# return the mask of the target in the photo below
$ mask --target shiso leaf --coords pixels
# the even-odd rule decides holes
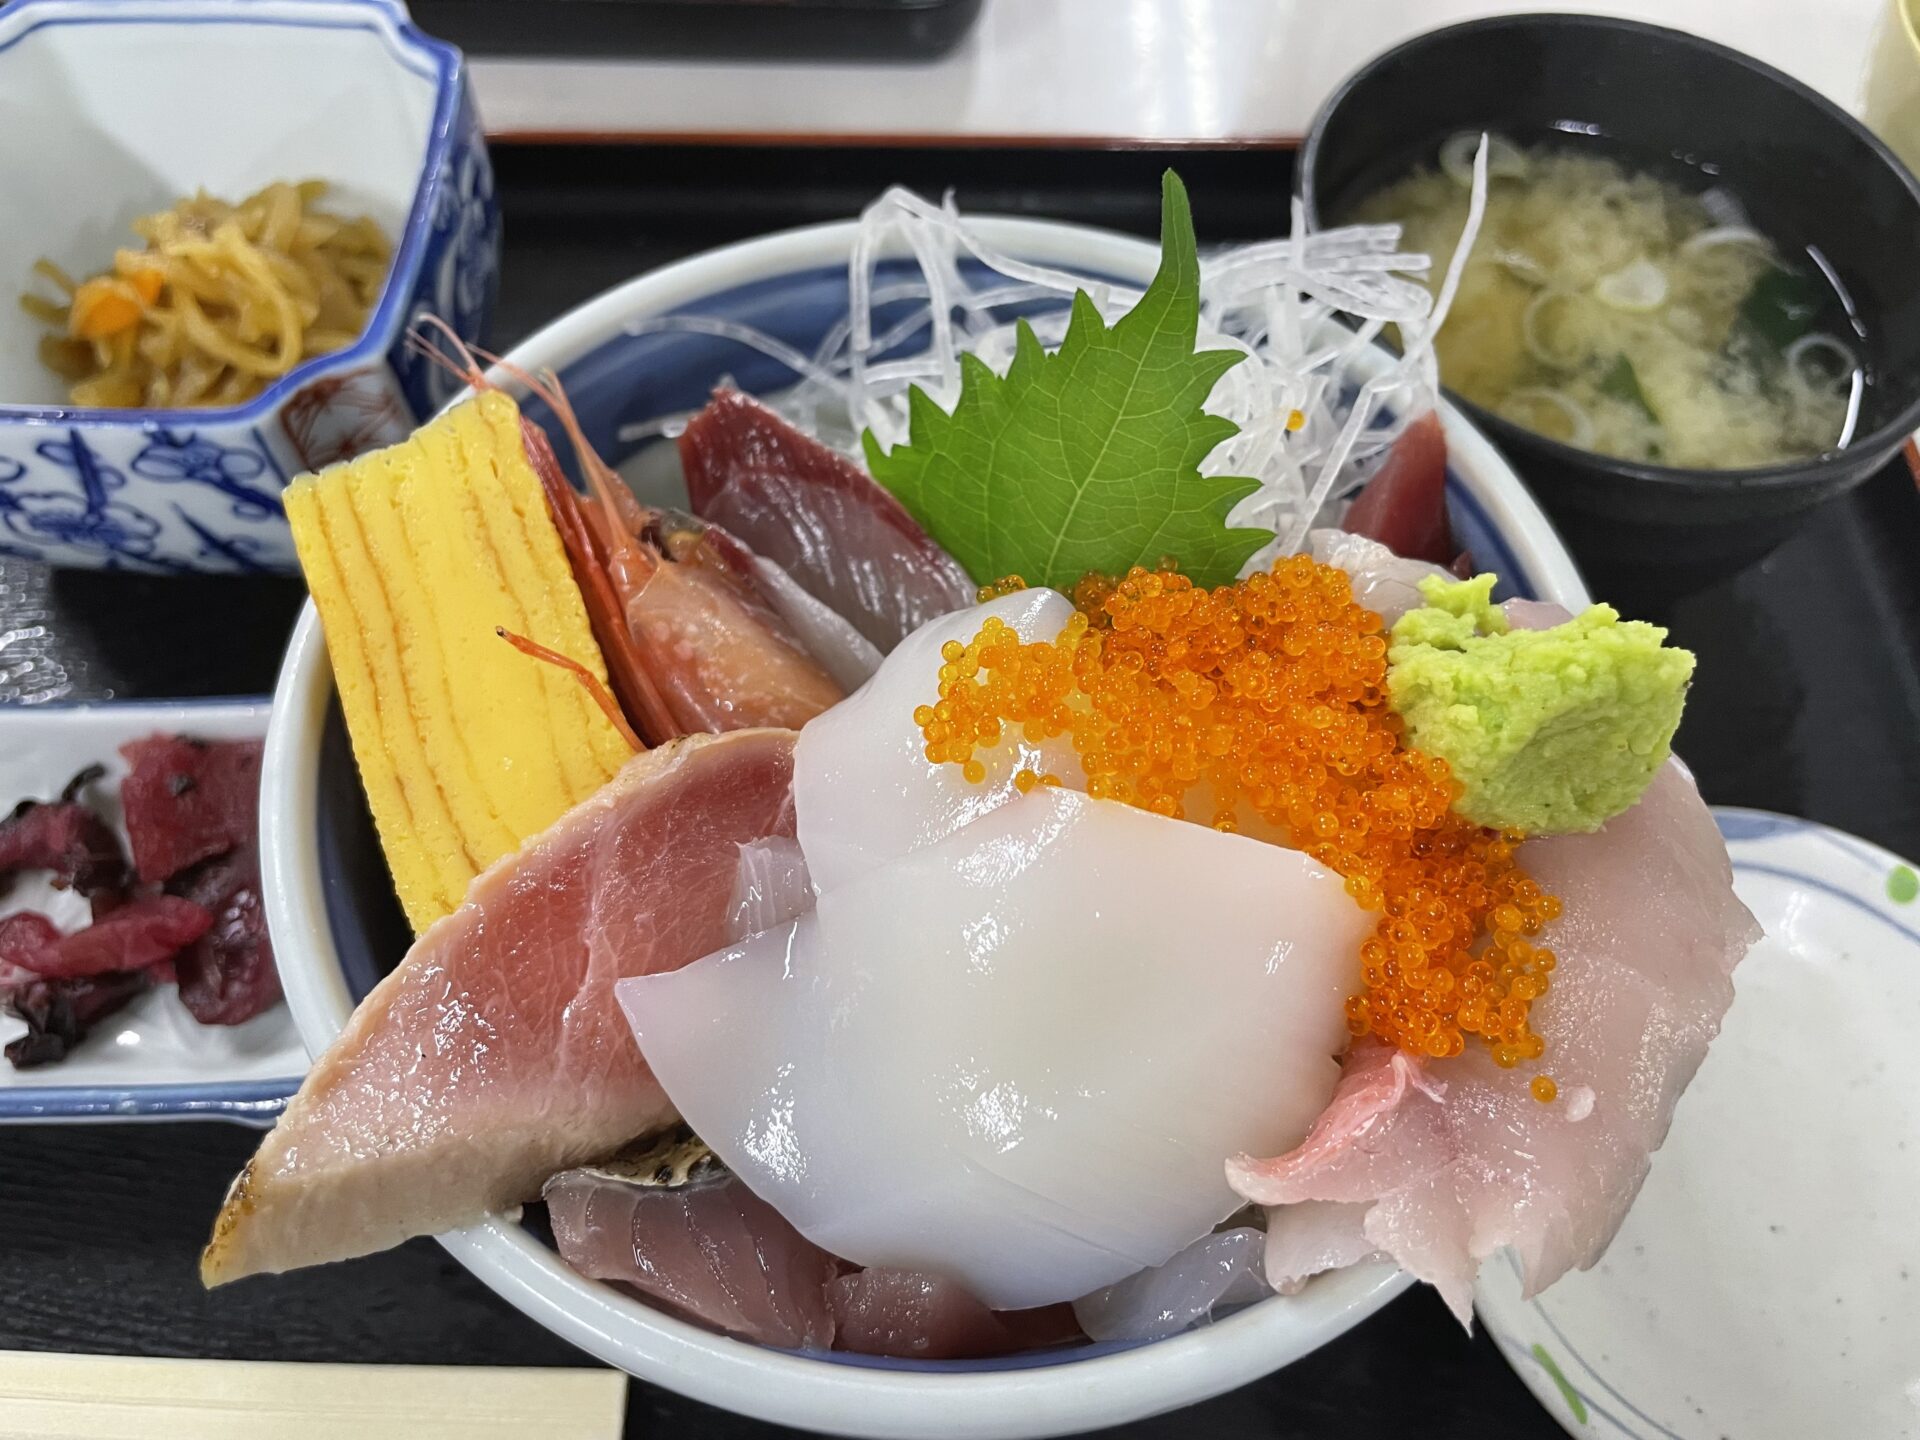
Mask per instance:
[[[870,472],[981,584],[1016,574],[1029,584],[1068,589],[1089,570],[1114,573],[1171,559],[1199,585],[1227,584],[1270,533],[1226,527],[1227,512],[1259,487],[1253,478],[1202,475],[1197,466],[1239,427],[1200,408],[1218,380],[1244,357],[1234,350],[1196,352],[1200,282],[1196,241],[1185,188],[1170,169],[1163,178],[1162,262],[1149,288],[1130,312],[1108,327],[1085,290],[1076,292],[1063,344],[1049,355],[1024,320],[1004,378],[971,353],[960,355],[962,388],[951,415],[917,386],[909,393],[910,439],[886,452],[869,429],[862,440]]]

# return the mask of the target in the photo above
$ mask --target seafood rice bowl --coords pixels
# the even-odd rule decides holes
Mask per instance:
[[[570,354],[563,378],[447,352],[474,391],[403,445],[295,482],[286,503],[315,603],[284,673],[266,792],[274,934],[315,1069],[228,1197],[202,1265],[208,1284],[344,1258],[434,1233],[525,1309],[613,1361],[702,1398],[786,1422],[860,1433],[1052,1434],[1171,1408],[1288,1362],[1384,1303],[1401,1273],[1434,1286],[1466,1323],[1478,1263],[1511,1248],[1535,1289],[1603,1254],[1731,997],[1730,971],[1755,937],[1710,817],[1670,746],[1694,663],[1658,630],[1585,601],[1569,569],[1514,559],[1515,528],[1448,494],[1448,449],[1476,442],[1440,416],[1430,338],[1444,313],[1390,227],[1323,232],[1199,257],[1182,188],[1168,176],[1158,262],[1114,241],[999,248],[1021,232],[890,191],[835,246],[843,307],[796,344],[779,310],[641,304],[617,347],[698,341],[689,394],[641,412]],[[312,837],[329,676],[411,947],[350,988],[367,898],[331,915]],[[628,486],[675,458],[683,495]],[[971,1405],[961,1422],[935,1397],[964,1374]],[[1396,358],[1371,344],[1388,323],[1409,341]]]

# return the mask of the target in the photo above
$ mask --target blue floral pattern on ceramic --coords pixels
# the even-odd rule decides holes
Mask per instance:
[[[277,492],[287,481],[270,454],[240,447],[222,445],[195,432],[160,428],[131,462],[131,469],[140,476],[164,482],[190,482],[205,485],[228,496],[233,501],[230,512],[234,519],[255,520],[285,515]],[[268,476],[275,487],[270,491],[254,484]]]
[[[161,527],[142,511],[108,498],[126,485],[125,473],[105,462],[88,445],[80,429],[72,429],[65,440],[44,440],[34,450],[44,466],[31,470],[15,461],[6,461],[7,473],[0,475],[0,517],[10,532],[24,542],[68,546],[106,557],[143,560],[150,556]]]
[[[444,180],[435,197],[429,234],[405,330],[411,330],[426,317],[439,317],[470,341],[487,333],[497,286],[497,263],[501,225],[491,164],[469,88],[463,81],[455,129],[457,139],[445,163]],[[387,358],[414,413],[423,417],[436,412],[463,384],[448,370],[408,348],[404,330]]]
[[[246,406],[204,411],[142,412],[0,405],[0,555],[76,567],[129,569],[147,572],[291,572],[298,567],[280,496],[292,476],[403,438],[457,390],[458,380],[406,349],[406,333],[426,317],[438,317],[470,343],[485,338],[496,290],[500,217],[484,135],[459,51],[420,33],[393,0],[325,0],[305,15],[284,8],[234,21],[251,25],[366,29],[380,36],[409,83],[431,84],[434,107],[419,184],[404,233],[396,237],[394,275],[360,342],[336,355],[309,362]],[[102,21],[46,0],[17,0],[6,6],[1,49],[40,27]],[[118,0],[110,16],[145,23],[172,23],[165,0]]]
[[[249,443],[236,443],[233,430],[211,433],[161,427],[134,430],[90,429],[76,425],[44,433],[24,459],[0,454],[0,526],[9,556],[85,566],[162,573],[209,570],[247,573],[288,568],[293,555],[279,496],[287,478],[265,438],[255,429]],[[180,493],[172,505],[160,502],[169,489]]]

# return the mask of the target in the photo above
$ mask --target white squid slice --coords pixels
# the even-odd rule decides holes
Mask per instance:
[[[924,755],[925,738],[912,716],[919,706],[937,702],[942,647],[948,640],[971,641],[988,618],[999,618],[1028,642],[1055,639],[1074,612],[1070,601],[1057,591],[1032,588],[929,622],[903,640],[872,679],[846,700],[811,721],[802,732],[796,752],[795,799],[799,838],[817,891],[824,892],[887,861],[932,844],[1017,795],[1013,777],[1023,768],[1057,775],[1068,787],[1084,787],[1084,773],[1066,736],[1030,745],[1014,729],[978,756],[988,771],[983,783],[968,783],[957,764],[929,762]]]
[[[1224,1156],[1280,1153],[1299,1141],[1331,1095],[1345,1038],[1342,1003],[1355,983],[1355,952],[1370,922],[1335,877],[1300,853],[1045,786],[947,836],[824,892],[814,912],[668,975],[624,985],[619,994],[649,1064],[689,1123],[742,1179],[820,1247],[857,1262],[949,1274],[997,1310],[1069,1300],[1169,1259],[1241,1206],[1225,1181]]]

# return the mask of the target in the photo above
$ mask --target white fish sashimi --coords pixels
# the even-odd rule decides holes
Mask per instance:
[[[1378,1258],[1381,1253],[1365,1233],[1365,1218],[1370,1207],[1366,1202],[1304,1201],[1269,1209],[1263,1261],[1264,1275],[1277,1294],[1296,1295],[1311,1276]]]
[[[1345,570],[1352,581],[1354,598],[1358,603],[1380,614],[1387,628],[1408,611],[1426,604],[1418,589],[1419,581],[1430,576],[1453,579],[1447,571],[1428,562],[1404,559],[1379,542],[1335,529],[1323,529],[1310,532],[1309,552],[1315,561]]]
[[[796,753],[795,797],[799,837],[817,889],[823,893],[881,864],[937,841],[1017,795],[1013,778],[1022,767],[1057,774],[1070,788],[1084,786],[1084,773],[1066,736],[1033,745],[1013,731],[979,756],[987,771],[984,783],[968,783],[958,765],[929,762],[914,710],[937,701],[942,648],[949,639],[969,643],[987,618],[998,618],[1028,642],[1055,639],[1074,612],[1070,600],[1056,591],[1032,588],[929,622],[900,642],[872,681],[804,727]]]
[[[1519,853],[1531,874],[1564,904],[1564,915],[1542,933],[1558,959],[1551,988],[1531,1012],[1564,1095],[1550,1105],[1531,1097],[1531,1069],[1501,1070],[1480,1046],[1453,1060],[1423,1067],[1378,1045],[1356,1047],[1330,1109],[1301,1148],[1272,1160],[1240,1159],[1229,1168],[1236,1191],[1266,1205],[1326,1200],[1364,1207],[1364,1240],[1436,1286],[1465,1323],[1478,1263],[1510,1245],[1524,1269],[1528,1295],[1599,1259],[1625,1216],[1665,1135],[1679,1097],[1702,1060],[1733,997],[1731,973],[1761,932],[1732,889],[1730,864],[1718,830],[1683,767],[1670,761],[1638,804],[1594,833],[1529,841]],[[1269,1249],[1269,1273],[1277,1275],[1301,1262]]]
[[[950,1274],[996,1310],[1070,1300],[1169,1259],[1241,1205],[1225,1182],[1222,1159],[1241,1151],[1272,1154],[1298,1143],[1333,1091],[1357,947],[1370,922],[1335,877],[1299,853],[1044,786],[934,843],[824,892],[814,913],[702,960],[669,981],[630,984],[619,993],[647,1059],[688,1121],[725,1162],[815,1243],[852,1261]]]
[[[765,596],[791,628],[806,651],[850,694],[877,671],[883,658],[879,649],[842,616],[801,587],[785,569],[764,557],[754,556],[752,564]]]
[[[1211,1234],[1191,1244],[1162,1266],[1147,1270],[1074,1302],[1074,1315],[1087,1335],[1095,1341],[1151,1341],[1175,1334],[1222,1311],[1256,1301],[1272,1293],[1263,1273],[1263,1253],[1267,1237],[1258,1229],[1244,1226]]]

